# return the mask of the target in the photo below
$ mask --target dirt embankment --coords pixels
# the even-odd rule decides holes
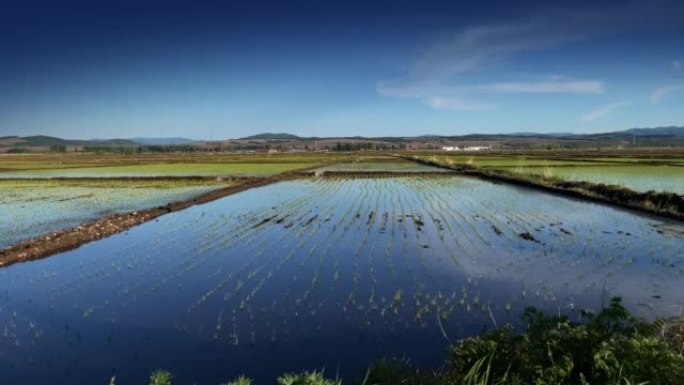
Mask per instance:
[[[164,206],[122,214],[117,214],[106,217],[72,228],[46,234],[12,245],[0,250],[0,267],[5,267],[15,263],[43,258],[57,253],[75,249],[81,245],[119,233],[138,225],[149,221],[168,213],[185,209],[191,206],[206,203],[230,195],[250,189],[259,187],[296,177],[294,171],[264,178],[255,178],[245,179],[243,184],[218,189],[190,199],[170,203]]]

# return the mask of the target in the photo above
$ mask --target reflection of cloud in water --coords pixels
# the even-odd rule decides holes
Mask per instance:
[[[409,355],[419,363],[430,364],[442,358],[445,331],[452,339],[508,322],[517,322],[524,308],[531,305],[577,317],[579,308],[597,308],[612,295],[622,295],[627,306],[645,317],[679,314],[681,303],[684,240],[671,232],[684,230],[681,225],[611,208],[520,188],[457,177],[431,178],[404,178],[291,181],[254,189],[173,214],[61,255],[0,270],[0,326],[7,325],[9,338],[0,337],[0,356],[12,358],[0,372],[0,381],[8,383],[28,375],[17,368],[32,359],[35,364],[30,376],[33,383],[54,378],[54,367],[65,367],[77,361],[69,378],[77,381],[110,372],[115,360],[117,377],[143,376],[162,362],[177,372],[179,381],[217,383],[240,371],[267,382],[281,372],[303,368],[344,367],[353,374],[378,354]],[[672,230],[657,233],[654,222]],[[264,370],[262,361],[276,362]]]

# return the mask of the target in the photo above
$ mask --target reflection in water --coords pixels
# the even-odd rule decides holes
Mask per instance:
[[[319,368],[356,377],[366,363],[381,354],[408,355],[418,364],[431,365],[442,358],[447,341],[508,322],[515,323],[524,308],[531,305],[576,317],[578,308],[597,308],[612,295],[623,295],[625,304],[643,317],[676,315],[682,311],[684,226],[602,206],[512,187],[456,177],[292,181],[248,191],[167,216],[112,237],[57,256],[0,270],[0,382],[18,384],[69,380],[79,383],[105,382],[113,373],[121,383],[138,382],[159,366],[174,371],[179,382],[216,384],[243,372],[266,384],[283,371]]]

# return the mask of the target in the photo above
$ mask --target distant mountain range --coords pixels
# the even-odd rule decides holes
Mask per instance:
[[[383,140],[387,141],[406,140],[427,140],[450,139],[458,140],[480,138],[496,138],[533,137],[542,138],[546,137],[553,138],[574,138],[617,137],[635,136],[639,137],[644,136],[669,136],[684,137],[684,127],[672,126],[667,127],[645,128],[636,128],[620,131],[608,132],[592,134],[576,134],[569,132],[547,133],[524,132],[493,134],[440,135],[424,135],[412,137],[362,137],[358,136],[350,137],[321,137],[316,139],[328,139]],[[315,139],[314,137],[302,137],[286,133],[264,133],[240,138],[237,140],[281,140],[304,141],[311,141]]]
[[[616,132],[613,134],[618,134],[623,133],[628,135],[645,136],[684,136],[684,127],[668,126],[670,127],[646,128],[635,128],[623,131]]]
[[[53,146],[80,147],[88,146],[101,147],[132,147],[144,145],[151,146],[185,145],[200,146],[230,146],[234,149],[263,149],[269,146],[284,149],[317,149],[332,148],[339,143],[357,143],[366,142],[381,145],[385,148],[413,148],[412,144],[437,146],[462,142],[487,142],[510,146],[526,145],[544,143],[555,143],[563,145],[601,142],[607,144],[619,146],[636,142],[643,145],[664,146],[684,146],[684,127],[670,126],[671,127],[635,128],[619,131],[591,134],[522,132],[505,134],[427,135],[411,137],[303,137],[286,133],[264,133],[231,140],[221,140],[203,141],[179,137],[159,138],[142,137],[125,139],[85,140],[73,140],[41,135],[24,137],[12,136],[0,137],[0,152],[5,152],[12,148],[41,148]]]
[[[16,146],[22,146],[35,147],[61,145],[64,146],[125,146],[148,145],[160,145],[189,144],[197,142],[191,139],[178,137],[168,138],[145,138],[145,137],[126,139],[98,139],[82,140],[66,139],[55,137],[40,135],[35,136],[29,136],[25,137],[11,136],[0,137],[0,146],[4,143],[11,143]]]
[[[38,135],[36,136],[29,136],[25,137],[11,136],[0,137],[0,145],[10,144],[16,146],[38,147],[59,145],[64,146],[131,146],[136,145],[136,142],[126,139],[87,140],[82,140],[64,139],[56,137]]]
[[[239,140],[308,140],[311,138],[298,137],[300,136],[284,133],[264,133],[260,134],[239,138]]]

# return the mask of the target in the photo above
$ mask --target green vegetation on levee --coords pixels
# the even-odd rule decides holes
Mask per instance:
[[[581,320],[575,323],[563,315],[547,315],[530,306],[521,317],[526,330],[518,334],[510,324],[475,337],[464,338],[448,348],[444,363],[437,369],[415,368],[408,359],[378,359],[354,382],[363,385],[459,385],[556,385],[565,384],[596,385],[675,385],[684,383],[684,319],[672,320],[660,320],[649,323],[637,320],[622,306],[620,297],[614,297],[609,305],[597,314],[586,311],[580,312]],[[326,378],[323,372],[315,371],[283,375],[276,379],[278,385],[341,385],[343,380]],[[157,370],[151,374],[149,385],[172,385],[173,376],[169,371]],[[254,385],[249,377],[241,376],[221,385]],[[110,384],[116,384],[113,377]]]

